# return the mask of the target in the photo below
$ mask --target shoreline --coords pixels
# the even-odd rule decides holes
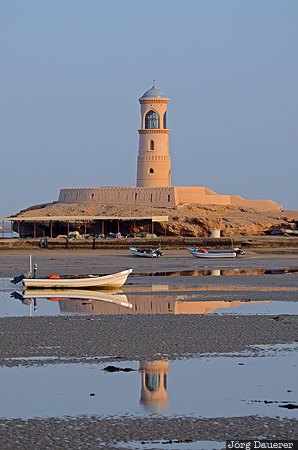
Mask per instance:
[[[229,315],[143,315],[73,315],[25,317],[0,317],[1,340],[0,353],[0,368],[5,366],[15,370],[20,366],[63,364],[114,363],[126,361],[166,359],[170,361],[210,354],[245,358],[242,352],[251,350],[256,358],[259,354],[257,347],[261,345],[288,344],[297,343],[298,329],[298,315],[255,315],[251,316]],[[125,267],[133,267],[135,276],[128,279],[123,291],[150,289],[151,285],[169,284],[172,289],[182,288],[198,290],[217,291],[218,295],[229,293],[234,285],[234,296],[242,296],[245,290],[248,298],[262,294],[271,299],[298,301],[298,273],[275,275],[274,271],[286,267],[298,267],[297,248],[292,252],[287,249],[258,249],[247,251],[247,255],[227,261],[212,261],[209,265],[178,249],[167,250],[164,256],[156,260],[134,257],[125,249],[58,249],[8,250],[0,252],[0,277],[11,277],[28,267],[28,257],[30,252],[38,265],[38,275],[54,272],[75,273],[105,271],[112,272]],[[0,419],[1,433],[1,443],[5,449],[14,449],[16,444],[21,450],[31,448],[51,449],[55,447],[67,449],[84,448],[127,449],[127,443],[134,441],[141,447],[141,442],[159,441],[161,449],[165,441],[171,440],[174,448],[198,441],[222,441],[240,438],[298,439],[298,420],[268,416],[220,417],[204,418],[188,416],[175,416],[165,417],[158,415],[148,417],[119,415],[107,418],[103,416],[85,416],[20,419]],[[255,276],[188,276],[156,277],[155,273],[164,271],[175,272],[223,267],[229,271],[248,268],[254,273],[259,268],[273,268],[273,275]]]
[[[298,254],[298,237],[272,236],[236,236],[232,238],[227,237],[217,238],[193,237],[162,237],[146,239],[140,238],[96,239],[94,242],[93,238],[75,239],[69,239],[68,241],[64,238],[59,239],[55,238],[47,238],[47,242],[48,248],[43,250],[47,251],[52,250],[61,250],[65,249],[72,250],[88,249],[97,250],[107,250],[124,249],[128,250],[130,246],[136,246],[148,248],[156,248],[161,247],[166,250],[177,249],[184,249],[188,247],[199,246],[205,246],[221,248],[240,247],[244,250],[284,250]],[[41,250],[42,241],[42,237],[34,239],[24,238],[0,238],[0,254],[5,251],[22,250]]]
[[[86,274],[111,273],[129,268],[133,269],[132,276],[139,274],[146,276],[150,275],[150,280],[154,281],[151,276],[156,272],[173,272],[223,268],[232,270],[239,269],[279,269],[291,267],[298,268],[298,248],[290,249],[247,249],[245,255],[234,258],[211,260],[203,260],[193,257],[185,247],[181,249],[171,249],[164,251],[164,256],[157,258],[142,258],[131,255],[128,249],[113,248],[109,249],[60,249],[56,250],[40,249],[19,249],[0,251],[0,278],[8,278],[16,276],[28,269],[30,254],[34,263],[38,264],[38,276],[47,276],[52,273],[69,274]],[[195,279],[198,277],[189,277],[189,279]],[[131,278],[127,278],[129,284]]]

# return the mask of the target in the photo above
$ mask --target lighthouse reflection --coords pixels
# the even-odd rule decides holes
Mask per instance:
[[[165,409],[168,403],[167,378],[169,370],[169,362],[165,360],[160,360],[156,361],[143,361],[140,363],[141,379],[141,393],[140,402],[145,408],[151,412],[159,412],[164,409]]]

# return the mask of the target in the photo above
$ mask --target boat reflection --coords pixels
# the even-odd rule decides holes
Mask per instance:
[[[140,362],[141,382],[141,392],[140,403],[145,406],[145,408],[152,412],[158,412],[166,407],[168,403],[167,378],[167,375],[169,371],[169,362],[166,360],[159,360],[157,361],[144,361]]]
[[[93,314],[94,307],[97,303],[101,305],[99,309],[103,315],[109,313],[105,311],[105,305],[107,304],[112,306],[118,308],[119,312],[124,309],[132,309],[132,305],[128,300],[126,295],[117,291],[110,291],[106,293],[102,291],[86,290],[81,290],[77,289],[73,290],[54,290],[48,289],[36,290],[38,289],[31,290],[27,289],[21,294],[17,292],[12,292],[11,297],[18,299],[25,305],[29,305],[29,315],[31,316],[38,309],[37,299],[45,299],[59,302],[60,311],[63,312],[63,302],[70,306],[66,312],[70,312],[86,314]]]
[[[58,302],[60,313],[65,314],[113,315],[130,314],[136,315],[139,314],[192,314],[201,315],[210,314],[219,309],[232,309],[237,308],[247,303],[245,300],[233,301],[222,300],[220,301],[201,301],[195,300],[186,294],[183,295],[152,292],[133,294],[123,294],[118,291],[106,293],[101,291],[87,290],[34,290],[25,290],[23,294],[13,293],[13,296],[20,299],[23,304],[30,305],[30,314],[37,310],[37,299],[45,299]],[[250,303],[266,303],[269,301],[250,301]]]
[[[11,293],[11,297],[19,300],[23,303],[22,304],[29,307],[29,315],[30,317],[37,311],[38,307],[36,298],[27,298],[18,292],[17,293],[16,291]]]

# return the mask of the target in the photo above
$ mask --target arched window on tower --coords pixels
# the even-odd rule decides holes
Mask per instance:
[[[154,149],[154,141],[152,140],[150,140],[150,151],[153,151]]]
[[[150,174],[153,174],[154,173],[154,169],[152,168],[150,168],[149,171]]]
[[[156,391],[159,389],[160,385],[160,376],[159,374],[151,373],[146,373],[145,376],[145,385],[148,390],[152,392]]]
[[[163,128],[166,129],[167,127],[167,112],[165,112],[163,116]]]
[[[159,129],[160,127],[160,122],[158,114],[155,111],[151,110],[146,114],[145,119],[145,129]]]

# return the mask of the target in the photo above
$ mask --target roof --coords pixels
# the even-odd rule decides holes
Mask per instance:
[[[165,94],[158,89],[153,85],[151,89],[147,90],[140,98],[141,101],[141,99],[160,98],[167,98]]]
[[[35,216],[37,217],[31,216],[16,216],[12,217],[0,218],[0,221],[19,222],[34,222],[67,221],[83,221],[106,220],[120,220],[124,221],[137,220],[152,220],[152,222],[161,222],[168,221],[168,216],[163,215],[161,216]]]

